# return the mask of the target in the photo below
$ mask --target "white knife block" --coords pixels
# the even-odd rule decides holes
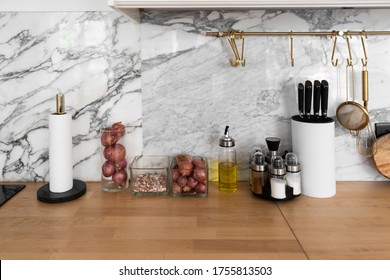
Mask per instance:
[[[319,198],[328,198],[334,196],[336,193],[335,166],[335,123],[333,119],[329,118],[323,119],[323,122],[313,121],[308,120],[295,115],[291,120],[292,126],[292,141],[293,151],[297,156],[301,166],[301,174],[302,194],[312,197]]]

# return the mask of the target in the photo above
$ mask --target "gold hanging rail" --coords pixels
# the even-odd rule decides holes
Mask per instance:
[[[244,49],[244,38],[247,36],[290,36],[290,58],[291,66],[294,67],[293,42],[293,36],[330,36],[333,41],[333,45],[331,59],[332,65],[336,67],[338,64],[338,59],[334,60],[334,58],[338,35],[345,38],[347,42],[349,54],[349,58],[347,60],[347,65],[352,65],[351,53],[349,40],[354,36],[360,36],[361,39],[365,57],[362,61],[364,67],[367,63],[367,56],[363,37],[367,38],[368,35],[372,36],[379,35],[390,35],[390,31],[368,31],[364,30],[358,31],[338,31],[334,30],[330,31],[299,31],[295,32],[291,31],[279,32],[268,31],[260,32],[248,32],[232,30],[230,31],[206,32],[206,36],[227,37],[235,58],[229,59],[231,66],[236,67],[239,65],[245,66]],[[241,39],[241,57],[235,40],[235,39]]]
[[[294,31],[293,34],[295,36],[330,36],[334,35],[343,36],[347,34],[354,36],[360,36],[363,31],[336,31],[336,33],[333,31]],[[245,36],[291,36],[291,31],[282,32],[278,31],[274,32],[270,31],[266,31],[262,32],[240,32]],[[221,31],[215,32],[206,32],[206,36],[224,37],[229,35],[229,32]],[[390,31],[364,31],[364,35],[390,35]]]

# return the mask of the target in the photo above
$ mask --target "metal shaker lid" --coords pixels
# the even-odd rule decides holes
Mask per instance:
[[[297,156],[293,153],[289,152],[291,153],[287,153],[285,157],[285,163],[287,172],[299,172],[300,170],[300,164],[299,164]]]
[[[274,156],[271,160],[271,164],[269,168],[269,172],[274,175],[285,175],[286,173],[286,168],[284,164],[283,159],[279,156]]]
[[[258,172],[267,171],[268,169],[268,165],[266,161],[265,162],[265,157],[262,152],[258,151],[256,151],[251,158],[250,164],[250,168],[255,171],[260,171]]]
[[[229,126],[226,126],[224,135],[219,139],[219,146],[224,147],[233,147],[235,146],[235,142],[234,139],[229,136]]]

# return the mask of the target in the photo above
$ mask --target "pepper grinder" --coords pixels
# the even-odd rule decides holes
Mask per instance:
[[[279,146],[281,141],[281,139],[277,137],[268,137],[264,140],[266,140],[267,147],[269,152],[268,156],[266,158],[267,163],[270,164],[271,164],[271,162],[272,158],[278,155]]]

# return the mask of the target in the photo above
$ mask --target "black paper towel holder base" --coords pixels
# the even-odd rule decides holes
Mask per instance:
[[[37,199],[42,202],[51,203],[60,203],[69,201],[74,200],[80,197],[86,193],[86,183],[80,180],[74,179],[73,180],[73,187],[69,190],[65,192],[59,193],[51,192],[49,187],[49,183],[46,184],[39,188],[37,192]]]

